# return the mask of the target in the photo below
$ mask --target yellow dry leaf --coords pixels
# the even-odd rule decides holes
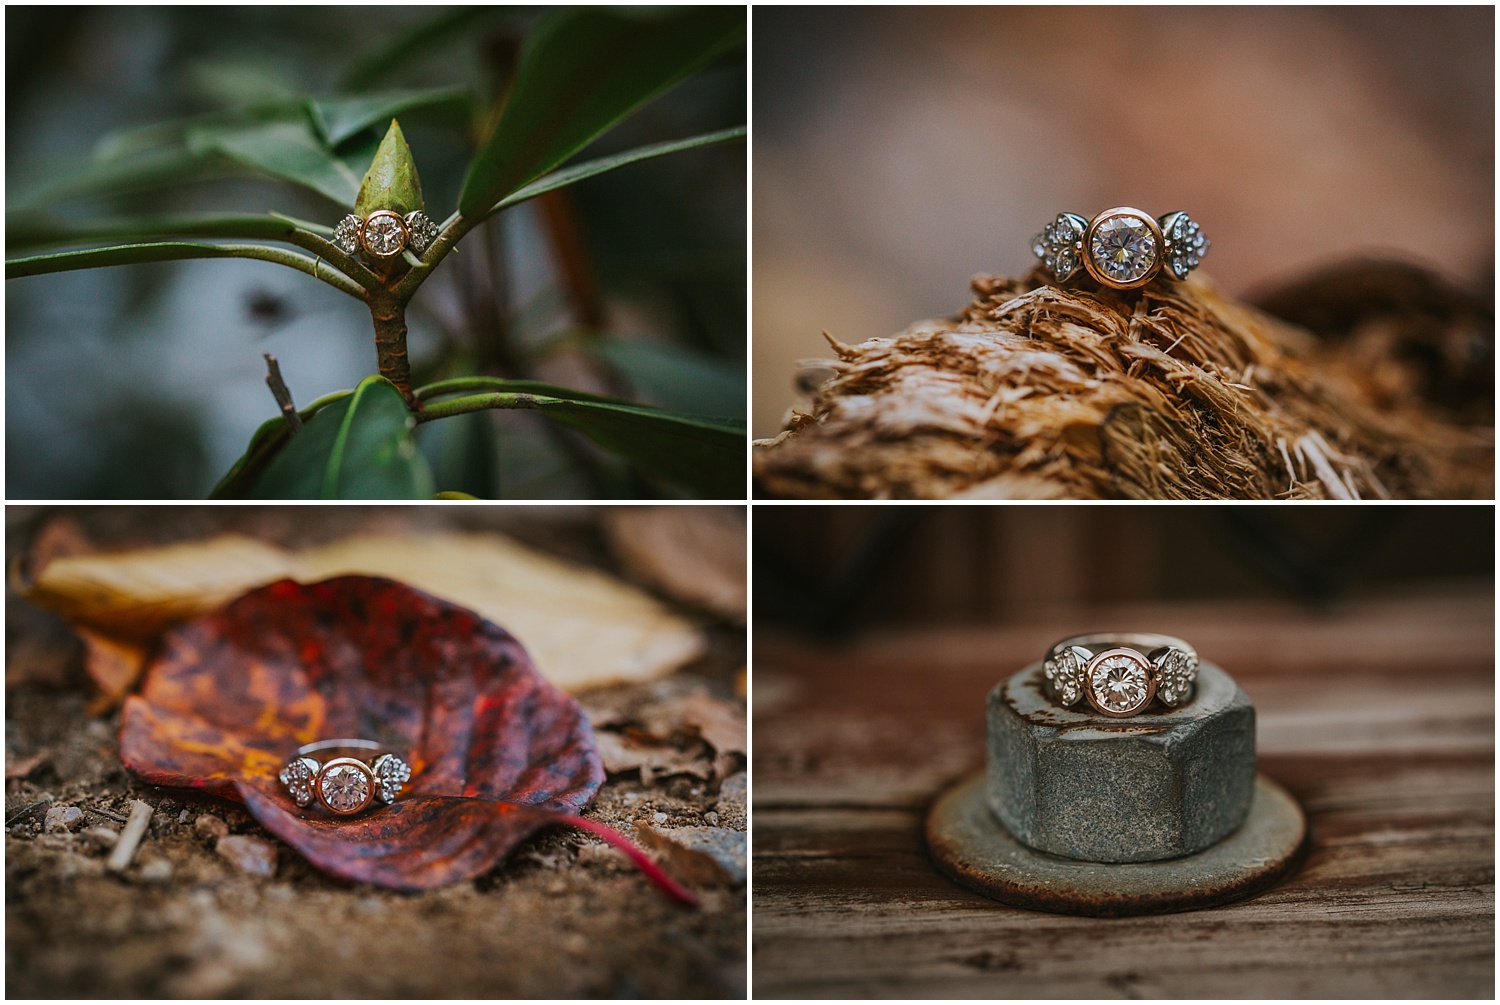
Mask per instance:
[[[341,574],[357,573],[388,576],[469,608],[509,630],[523,643],[543,676],[567,690],[655,679],[703,655],[708,642],[700,629],[646,594],[606,574],[564,562],[495,534],[440,533],[407,537],[368,535],[351,537],[301,555],[302,574],[308,582]]]
[[[648,595],[605,574],[550,557],[497,534],[439,533],[415,536],[376,534],[355,536],[295,555],[247,537],[226,535],[199,542],[120,553],[57,558],[40,571],[32,584],[17,584],[22,596],[83,626],[124,641],[149,642],[169,626],[212,610],[246,591],[284,577],[310,583],[341,574],[377,575],[395,579],[473,610],[509,630],[527,647],[540,673],[559,686],[574,691],[600,685],[654,679],[700,657],[708,645],[701,630]]]
[[[148,642],[170,626],[213,609],[253,587],[294,575],[295,559],[285,551],[252,538],[236,535],[222,535],[208,540],[126,552],[79,555],[57,558],[44,565],[31,584],[18,584],[18,592],[27,599],[107,636],[137,642]]]

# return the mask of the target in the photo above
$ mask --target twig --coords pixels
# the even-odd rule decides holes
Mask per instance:
[[[19,822],[35,813],[38,809],[48,805],[53,801],[53,797],[49,796],[18,811],[6,819],[5,826],[9,827]]]
[[[90,808],[90,811],[107,817],[121,823],[128,822],[126,817],[109,810],[101,808]]]
[[[277,358],[269,353],[263,353],[268,369],[266,382],[279,406],[290,432],[294,434],[302,428],[303,423],[294,403],[290,392],[282,377]]]
[[[130,865],[141,840],[145,833],[154,811],[150,805],[140,800],[134,800],[129,819],[114,848],[106,864],[108,870],[119,873],[124,872]]]

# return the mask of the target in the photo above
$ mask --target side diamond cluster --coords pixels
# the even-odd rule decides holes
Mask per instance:
[[[411,769],[400,757],[390,754],[382,754],[371,765],[378,783],[378,796],[387,804],[392,803],[399,795],[404,785],[411,778]]]
[[[307,806],[312,800],[311,784],[320,765],[310,758],[296,758],[286,764],[279,774],[280,781],[284,784],[295,803],[299,806]]]
[[[1077,703],[1083,697],[1080,684],[1084,663],[1070,647],[1062,650],[1044,662],[1044,675],[1053,692],[1064,706],[1070,706]]]
[[[1167,263],[1178,280],[1185,279],[1190,271],[1198,266],[1210,247],[1210,242],[1201,232],[1200,226],[1185,213],[1178,213],[1170,223],[1170,228],[1166,231],[1167,249]]]
[[[1168,706],[1178,706],[1187,700],[1196,679],[1198,663],[1196,656],[1177,648],[1172,648],[1157,658],[1157,698]]]
[[[1034,237],[1032,243],[1033,254],[1052,272],[1058,281],[1066,280],[1079,268],[1080,260],[1077,245],[1084,230],[1077,220],[1064,213],[1045,226],[1042,232]]]
[[[426,252],[438,235],[438,227],[430,218],[420,211],[414,211],[405,217],[414,251],[419,255]]]
[[[360,218],[351,214],[345,216],[336,227],[333,236],[333,243],[342,251],[351,256],[359,250],[359,234],[361,223]]]

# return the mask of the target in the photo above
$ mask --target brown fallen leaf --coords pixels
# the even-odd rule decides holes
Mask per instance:
[[[704,692],[696,692],[679,701],[675,710],[682,723],[697,732],[716,752],[714,764],[716,777],[722,779],[737,770],[747,750],[747,714],[745,709],[737,704],[719,700]]]
[[[660,854],[662,865],[681,880],[695,887],[739,885],[746,881],[746,834],[716,827],[697,827],[657,828],[637,823],[635,830],[641,845]]]
[[[112,711],[133,688],[145,667],[147,650],[140,644],[111,637],[89,628],[79,626],[74,630],[85,645],[85,669],[98,691],[89,704],[89,713],[99,715]]]
[[[606,772],[616,775],[638,769],[641,781],[649,785],[658,779],[674,775],[689,775],[706,780],[711,777],[713,770],[704,750],[680,751],[670,745],[655,743],[639,743],[618,733],[600,730],[594,734]]]
[[[26,778],[33,772],[46,763],[50,756],[50,752],[42,751],[28,758],[13,760],[7,757],[5,768],[5,776],[6,780]]]
[[[95,552],[96,548],[76,518],[68,514],[60,514],[45,520],[33,536],[27,548],[23,563],[13,565],[11,572],[14,577],[28,578],[37,570],[59,558]]]
[[[614,553],[635,577],[676,600],[713,611],[739,624],[745,624],[747,608],[747,540],[745,516],[742,507],[625,507],[610,511],[604,521]]]

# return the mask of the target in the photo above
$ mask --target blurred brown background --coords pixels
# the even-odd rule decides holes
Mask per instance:
[[[1494,514],[1491,506],[1324,506],[1309,511],[1269,506],[931,506],[759,507],[755,513],[755,624],[835,639],[870,629],[1046,621],[1122,604],[1278,599],[1318,613],[1381,595],[1488,588],[1494,572]]]
[[[1231,293],[1253,292],[1354,254],[1423,263],[1486,295],[1492,285],[1494,227],[1494,8],[1484,6],[1336,8],[755,8],[754,16],[754,436],[773,436],[796,395],[795,361],[828,355],[821,329],[846,342],[890,334],[921,318],[950,314],[967,301],[967,280],[977,272],[1020,274],[1032,265],[1028,238],[1060,209],[1090,214],[1130,203],[1157,214],[1181,208],[1199,218],[1215,244],[1204,271]]]

